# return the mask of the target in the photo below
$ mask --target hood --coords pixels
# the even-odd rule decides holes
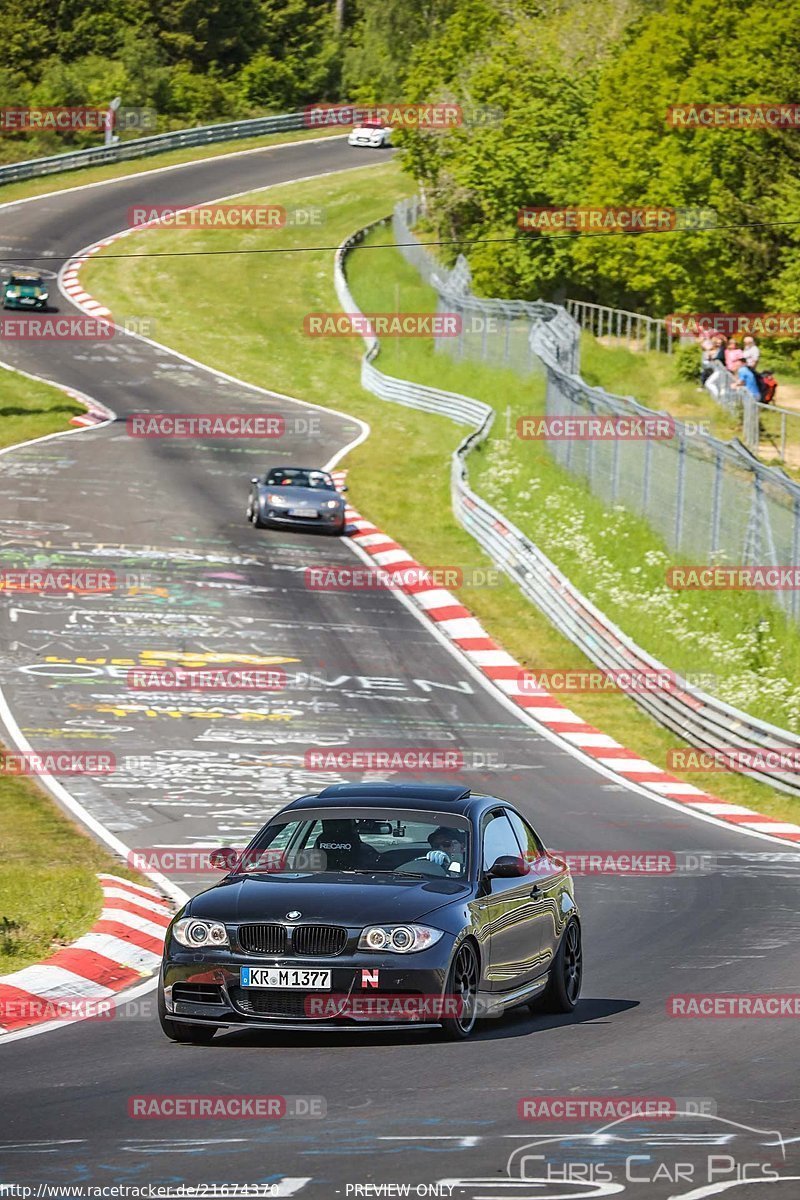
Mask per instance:
[[[230,924],[253,921],[286,922],[289,910],[301,911],[298,923],[318,923],[357,926],[378,922],[412,922],[470,892],[468,884],[449,879],[399,880],[395,877],[373,877],[326,873],[322,875],[284,876],[236,877],[192,898],[184,915],[218,920]]]
[[[338,492],[325,489],[290,486],[262,485],[262,490],[266,493],[272,493],[279,495],[296,504],[316,507],[321,503],[333,499],[343,501],[343,497]]]
[[[24,283],[18,283],[6,286],[12,290],[18,291],[21,296],[37,298],[43,293],[45,289],[41,284],[28,281]]]

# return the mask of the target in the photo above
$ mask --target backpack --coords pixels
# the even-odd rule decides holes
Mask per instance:
[[[761,402],[765,404],[769,404],[773,403],[777,389],[778,384],[772,371],[766,368],[763,373],[756,375],[757,380],[761,394]]]
[[[766,367],[763,372],[759,372],[755,367],[750,367],[759,389],[761,403],[765,404],[769,404],[773,402],[777,389],[777,382],[772,371]]]

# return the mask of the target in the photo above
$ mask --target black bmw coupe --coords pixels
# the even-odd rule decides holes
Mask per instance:
[[[511,804],[461,785],[339,784],[295,800],[270,819],[245,850],[214,850],[211,862],[227,872],[218,884],[192,898],[169,926],[159,984],[159,1015],[165,1035],[177,1042],[207,1043],[219,1028],[349,1030],[440,1026],[450,1038],[468,1038],[478,1020],[520,1005],[564,1013],[573,1011],[580,994],[582,967],[581,923],[567,863],[549,853],[530,825]]]

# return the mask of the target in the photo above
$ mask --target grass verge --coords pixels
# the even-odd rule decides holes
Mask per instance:
[[[71,416],[86,412],[85,408],[60,390],[48,384],[33,380],[10,369],[0,369],[0,449],[68,428]]]
[[[0,826],[4,832],[0,849],[0,976],[41,960],[86,932],[98,917],[102,906],[102,894],[96,872],[111,872],[141,883],[146,881],[126,867],[61,812],[47,794],[30,778],[0,774]]]
[[[449,421],[382,402],[361,391],[358,382],[361,341],[353,339],[308,339],[302,331],[304,314],[338,309],[333,289],[330,252],[259,256],[155,258],[143,255],[202,248],[244,250],[258,245],[258,235],[223,231],[207,234],[151,229],[129,238],[126,259],[94,257],[83,276],[88,289],[113,309],[156,320],[160,341],[204,362],[255,383],[349,412],[370,422],[374,435],[348,456],[352,497],[357,507],[406,546],[418,559],[431,565],[488,566],[488,560],[450,514],[449,458],[464,432]],[[505,415],[542,411],[543,381],[437,355],[425,339],[386,339],[379,363],[384,371],[476,396],[494,405],[501,414],[495,438],[471,462],[474,482],[485,491],[498,473],[490,458],[496,444],[507,447]],[[586,669],[588,661],[526,601],[511,582],[503,579],[497,587],[462,589],[462,599],[495,637],[526,666]],[[269,198],[278,204],[291,193],[292,202],[326,204],[326,239],[330,244],[389,211],[393,202],[412,187],[392,163],[269,191]],[[384,229],[350,259],[350,278],[354,293],[364,311],[432,311],[434,295],[388,244],[391,235]],[[569,696],[570,707],[639,754],[662,765],[676,740],[620,693]],[[697,775],[680,776],[731,800],[793,821],[800,817],[800,803],[738,774]],[[577,489],[568,506],[596,505],[595,524],[602,525],[600,505],[578,482],[558,470],[547,460],[525,461],[521,466],[533,488],[563,504],[562,487]],[[580,558],[548,544],[544,548],[582,587],[584,580],[575,576]],[[287,250],[304,244],[302,232],[287,228],[274,235]],[[524,513],[509,513],[522,524],[544,505],[524,503]],[[196,298],[190,309],[170,304],[176,291]],[[504,503],[517,491],[519,480],[507,471]],[[659,551],[658,539],[644,526],[637,534]],[[778,619],[767,604],[754,619]],[[218,296],[226,296],[226,308],[221,315]],[[690,649],[692,669],[699,655]]]

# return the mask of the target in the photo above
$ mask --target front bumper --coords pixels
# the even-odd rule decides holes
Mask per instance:
[[[451,939],[444,939],[434,947],[411,956],[383,956],[366,953],[314,959],[281,959],[216,951],[205,956],[189,951],[185,955],[172,952],[163,962],[161,983],[166,1017],[175,1021],[227,1027],[311,1029],[319,1030],[415,1028],[440,1024],[441,1003],[451,955]],[[312,991],[251,988],[240,987],[240,967],[264,967],[332,970],[330,991]],[[409,963],[408,957],[424,961]]]
[[[345,527],[345,517],[343,512],[334,510],[321,513],[314,517],[296,517],[277,509],[263,508],[261,514],[261,519],[265,525],[276,527],[288,527],[333,530],[341,533]]]
[[[45,311],[47,307],[47,301],[42,299],[22,298],[3,298],[3,305],[6,309],[18,311]]]

